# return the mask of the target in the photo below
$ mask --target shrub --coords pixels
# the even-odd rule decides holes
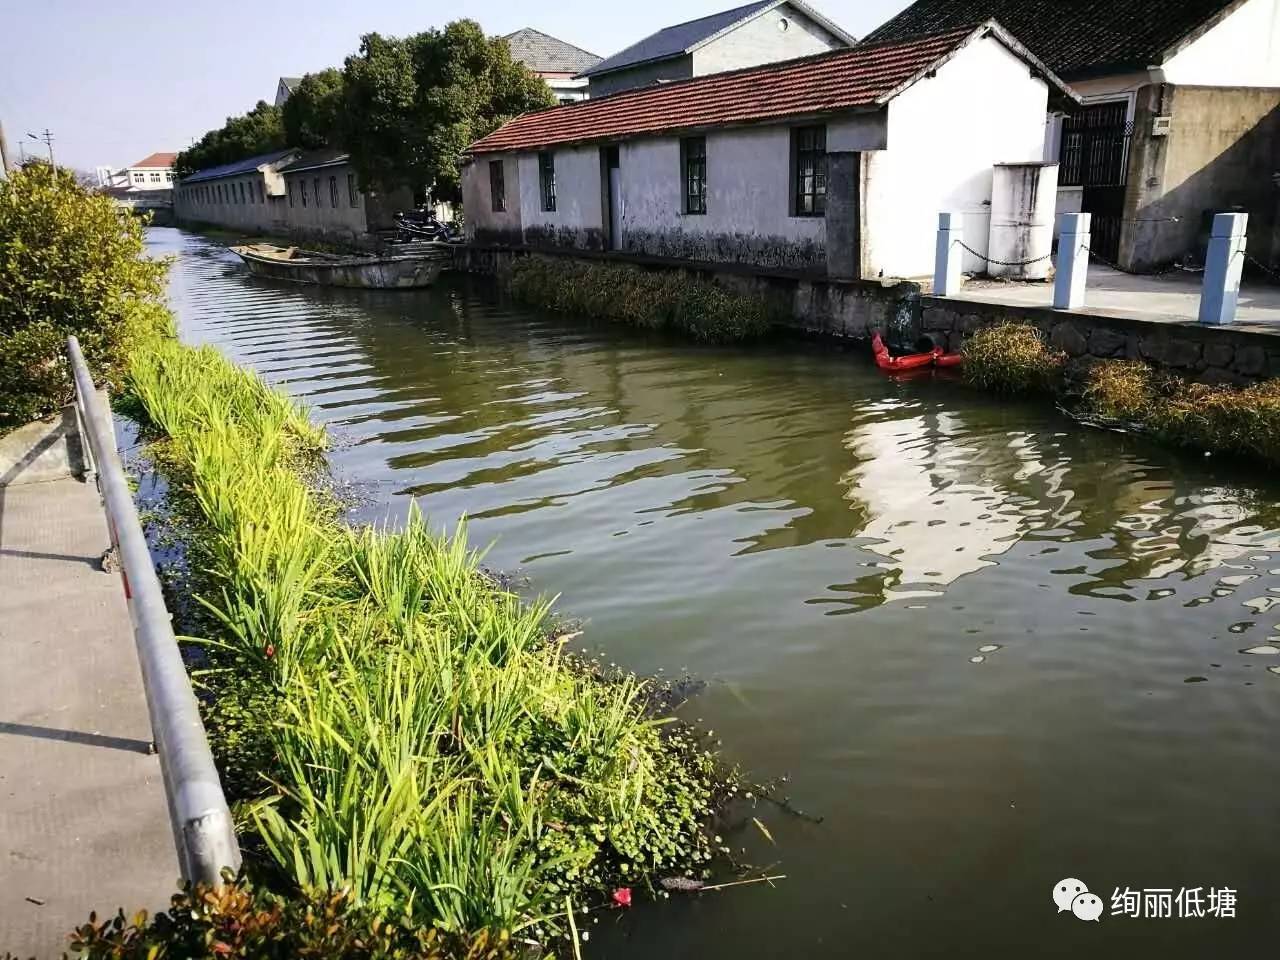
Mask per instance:
[[[1066,354],[1048,347],[1039,330],[1030,324],[1006,322],[998,325],[981,329],[966,340],[962,349],[964,360],[963,370],[966,380],[976,386],[1007,394],[1051,391],[1057,386],[1066,362]]]
[[[1147,415],[1156,399],[1156,380],[1154,370],[1144,362],[1135,360],[1106,360],[1093,365],[1088,371],[1083,394],[1085,403],[1091,411],[1105,417],[1123,420],[1139,420]]]
[[[482,934],[473,938],[456,938],[430,927],[419,927],[399,916],[385,916],[356,904],[348,892],[282,897],[240,881],[215,890],[200,888],[173,896],[170,908],[150,918],[145,912],[130,918],[121,913],[100,923],[94,916],[71,935],[70,947],[76,956],[96,960],[380,960],[503,960],[519,955],[509,939]]]
[[[541,256],[532,256],[519,259],[513,266],[512,293],[518,299],[537,306],[654,329],[669,328],[705,342],[731,342],[762,336],[770,327],[768,312],[760,300],[734,293],[714,283],[672,270],[646,270],[633,265],[585,262]]]
[[[142,338],[167,328],[171,321],[161,302],[166,264],[143,258],[142,223],[119,213],[109,197],[89,194],[68,170],[54,172],[48,164],[32,162],[0,181],[0,428],[17,425],[51,413],[70,399],[74,390],[64,354],[66,336],[76,334],[96,380],[115,386],[121,381],[128,351]]]
[[[1178,382],[1154,403],[1147,417],[1147,424],[1157,435],[1181,445],[1212,451],[1246,455],[1271,463],[1280,463],[1280,380],[1274,379],[1241,389],[1230,387]]]

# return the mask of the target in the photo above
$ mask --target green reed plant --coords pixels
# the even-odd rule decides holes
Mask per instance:
[[[513,264],[511,290],[516,298],[536,306],[654,329],[671,329],[704,342],[731,342],[761,337],[771,327],[768,312],[762,300],[742,295],[681,270],[648,270],[631,264],[593,263],[535,255],[522,258]]]
[[[201,601],[210,616],[208,725],[224,767],[235,767],[243,816],[275,868],[312,896],[345,889],[359,908],[405,915],[411,922],[458,935],[536,929],[554,923],[565,894],[580,898],[667,871],[701,872],[711,858],[711,840],[704,828],[724,779],[697,736],[651,715],[643,683],[631,677],[604,676],[552,642],[549,601],[525,602],[484,575],[461,527],[450,536],[433,531],[413,509],[403,529],[350,528],[305,478],[325,439],[300,409],[214,352],[165,342],[138,354],[130,370],[133,395],[159,439],[160,458],[189,498],[202,535]],[[231,745],[264,766],[253,784]]]

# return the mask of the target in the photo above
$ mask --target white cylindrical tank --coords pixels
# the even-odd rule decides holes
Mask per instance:
[[[1030,280],[1047,280],[1051,274],[1052,262],[1051,256],[1057,191],[1058,163],[1022,162],[994,165],[989,250],[990,260],[1018,264],[1030,261],[1035,263],[1013,266],[990,262],[987,270],[991,276]]]

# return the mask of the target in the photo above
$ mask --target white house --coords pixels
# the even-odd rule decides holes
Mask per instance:
[[[1085,106],[1071,115],[1053,112],[1046,121],[1045,160],[1060,160],[1058,212],[1091,212],[1094,250],[1128,269],[1148,269],[1181,257],[1203,255],[1206,226],[1213,211],[1245,209],[1250,215],[1250,252],[1261,258],[1280,259],[1270,248],[1279,197],[1272,179],[1280,161],[1280,0],[1055,0],[1051,5],[1025,0],[919,0],[869,35],[868,42],[900,40],[989,18],[996,18],[1077,92]]]
[[[158,152],[150,155],[135,164],[118,170],[107,167],[96,167],[96,174],[100,187],[122,190],[141,191],[170,190],[174,181],[173,168],[178,153],[168,152]]]
[[[590,96],[598,96],[648,85],[781,61],[851,46],[856,39],[802,0],[758,0],[749,4],[665,28],[582,71],[580,77],[589,81]]]
[[[1074,101],[1059,79],[995,22],[914,40],[857,47],[770,65],[663,84],[518,117],[470,147],[462,179],[467,232],[475,242],[603,250],[687,260],[740,262],[762,267],[820,271],[843,277],[921,277],[932,270],[937,212],[963,211],[970,245],[986,253],[994,164],[1040,160],[1048,105]]]

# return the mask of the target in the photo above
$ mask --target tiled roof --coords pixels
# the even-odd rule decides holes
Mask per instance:
[[[890,42],[995,18],[1060,76],[1070,78],[1143,68],[1162,63],[1167,53],[1238,6],[1244,0],[919,0],[871,33],[864,42]]]
[[[281,76],[278,81],[283,84],[289,92],[293,92],[301,82],[302,77],[293,77]]]
[[[601,61],[601,57],[532,28],[527,27],[503,37],[507,40],[513,58],[536,73],[576,73],[590,68]]]
[[[275,162],[298,151],[290,148],[248,158],[238,161],[198,171],[181,179],[183,185],[230,176],[240,175],[254,171],[261,165]]]
[[[999,34],[1004,42],[1025,57],[1016,41],[993,23],[899,43],[867,44],[805,58],[641,88],[517,117],[469,147],[471,153],[535,149],[577,142],[614,139],[790,117],[817,115],[879,106],[971,40],[989,31]],[[1050,87],[1065,94],[1056,78],[1049,75]]]
[[[173,166],[177,157],[177,152],[157,152],[132,165],[132,168],[169,168]]]
[[[316,168],[343,163],[349,161],[349,153],[343,150],[331,148],[326,148],[303,153],[276,169],[281,173],[293,173]]]
[[[777,0],[758,0],[749,4],[662,29],[583,71],[583,75],[590,76],[626,68],[641,63],[667,59],[685,53],[688,48],[738,22],[748,18],[774,4]]]

